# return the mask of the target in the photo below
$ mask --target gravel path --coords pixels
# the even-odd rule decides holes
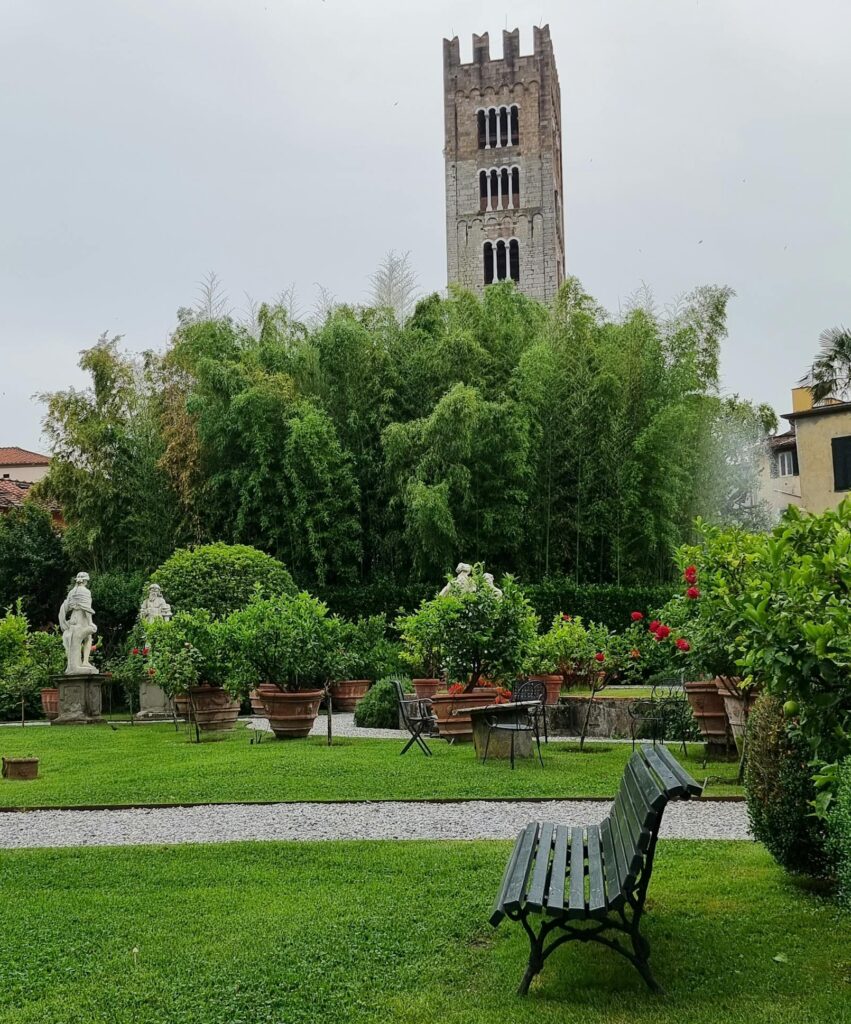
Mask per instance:
[[[569,825],[599,821],[608,810],[609,801],[490,802],[490,801],[441,803],[307,803],[260,805],[212,805],[181,808],[102,811],[61,810],[0,813],[0,848],[125,845],[227,842],[249,840],[412,839],[512,839],[523,825],[533,819],[552,819]],[[750,839],[745,805],[740,802],[671,802],[665,813],[661,835],[666,838]]]

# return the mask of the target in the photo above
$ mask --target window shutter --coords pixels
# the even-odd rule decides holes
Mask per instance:
[[[851,490],[851,436],[836,437],[831,440],[832,449],[834,476],[834,489],[838,491]]]

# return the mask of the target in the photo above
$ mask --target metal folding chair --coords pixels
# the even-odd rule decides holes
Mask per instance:
[[[426,756],[433,756],[423,735],[432,735],[436,724],[436,719],[431,709],[432,705],[431,700],[418,698],[405,694],[399,681],[394,680],[402,721],[410,734],[410,738],[399,754],[403,755],[416,743]]]

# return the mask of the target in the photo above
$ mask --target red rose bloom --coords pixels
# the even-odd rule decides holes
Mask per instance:
[[[664,624],[660,624],[656,631],[656,635],[657,639],[661,640],[666,639],[670,635],[671,631],[670,627]]]
[[[146,646],[141,653],[146,656],[150,653],[150,648]]]
[[[649,626],[649,632],[655,634],[661,625],[661,621],[657,619],[651,622]]]
[[[571,616],[567,614],[562,614],[562,620],[566,622],[572,621],[571,620]]]
[[[676,641],[676,646],[680,651],[687,652],[690,650],[690,645],[688,641],[683,638],[678,638]]]
[[[633,622],[638,622],[644,620],[644,614],[639,611],[633,611],[631,614],[631,618]]]
[[[687,589],[686,594],[687,598],[694,600],[700,597],[700,589],[696,586],[691,586]]]
[[[597,652],[594,657],[597,662],[603,662],[605,659],[605,654],[602,652]]]
[[[131,653],[134,655],[139,655],[140,651],[138,647],[134,647]]]
[[[693,565],[689,565],[684,571],[684,578],[687,583],[694,584],[697,580],[697,568]]]

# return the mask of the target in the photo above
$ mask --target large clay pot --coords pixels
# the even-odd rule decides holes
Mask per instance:
[[[2,776],[10,781],[19,780],[33,780],[38,777],[39,758],[10,758],[2,757]]]
[[[318,713],[320,704],[324,696],[324,690],[286,692],[271,684],[263,684],[258,689],[271,728],[276,738],[283,739],[304,738],[308,736]]]
[[[412,682],[417,699],[431,699],[442,684],[442,680],[433,678],[422,678],[420,679],[413,679]]]
[[[192,721],[191,709],[188,695],[184,694],[178,694],[173,698],[177,717],[187,721]]]
[[[351,712],[355,710],[357,704],[366,694],[371,684],[371,680],[341,680],[332,684],[331,689],[333,711]]]
[[[42,709],[46,717],[51,721],[59,716],[59,688],[45,688],[40,691]]]
[[[563,681],[561,674],[537,674],[530,677],[530,681],[540,681],[544,682],[546,689],[546,705],[554,705],[558,703],[561,692]]]
[[[497,695],[496,689],[477,686],[472,693],[459,695],[437,694],[432,697],[432,708],[437,719],[439,736],[453,742],[472,742],[473,734],[472,720],[469,712],[471,708],[485,706],[494,702]]]
[[[714,680],[685,682],[684,688],[695,719],[705,742],[711,747],[729,749],[732,737],[728,718],[723,699]]]
[[[743,753],[746,728],[749,715],[758,695],[756,688],[743,691],[739,685],[740,681],[739,677],[716,676],[713,682],[722,699],[733,737],[739,754]]]
[[[255,688],[249,692],[249,699],[253,715],[261,717],[265,717],[265,709],[261,698],[257,690]]]
[[[202,733],[228,732],[233,730],[239,713],[240,705],[238,701],[234,701],[222,687],[203,685],[190,688],[189,696],[191,703],[193,719]]]

